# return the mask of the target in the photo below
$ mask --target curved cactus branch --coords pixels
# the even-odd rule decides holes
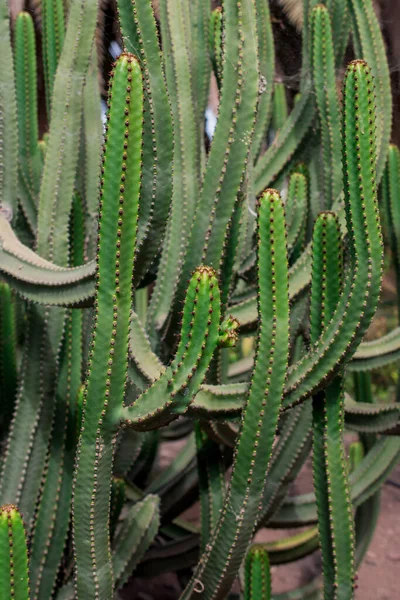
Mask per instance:
[[[198,267],[192,277],[188,287],[183,313],[180,342],[173,362],[151,386],[130,406],[121,408],[120,418],[126,425],[139,429],[147,429],[166,424],[185,412],[193,400],[200,387],[210,363],[213,354],[219,340],[220,310],[220,294],[217,279],[214,271],[208,267]]]

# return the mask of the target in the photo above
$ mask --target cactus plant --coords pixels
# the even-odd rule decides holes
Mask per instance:
[[[3,596],[41,600],[110,600],[134,578],[176,570],[183,599],[225,599],[239,576],[243,598],[272,598],[270,566],[290,562],[321,549],[323,574],[293,594],[302,597],[349,600],[354,596],[356,571],[374,534],[381,486],[400,458],[400,409],[398,403],[383,404],[373,397],[368,371],[400,358],[400,327],[379,339],[364,341],[378,305],[382,277],[383,247],[377,197],[400,288],[398,194],[400,154],[390,142],[392,101],[384,43],[371,0],[303,1],[303,19],[295,18],[303,43],[299,88],[291,91],[275,71],[274,25],[268,0],[224,0],[212,11],[210,1],[116,0],[122,50],[107,78],[109,104],[102,129],[96,23],[102,3],[95,0],[42,1],[40,20],[23,11],[11,25],[6,0],[0,0],[0,389],[1,478],[0,544]],[[312,450],[314,494],[290,496],[288,490]],[[302,527],[306,530],[272,542],[253,544],[254,535],[262,528]],[[218,99],[217,125],[211,139],[204,131],[208,92],[212,78]],[[347,65],[340,108],[337,86],[350,31],[356,60]],[[179,439],[184,445],[164,471],[156,463],[160,450]],[[180,515],[200,499],[199,525],[193,525]],[[347,461],[344,438],[347,429],[358,436]],[[46,95],[37,94],[38,73],[43,75]],[[42,54],[36,50],[36,32],[42,41]]]

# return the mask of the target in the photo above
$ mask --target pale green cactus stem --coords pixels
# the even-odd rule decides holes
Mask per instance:
[[[42,44],[45,80],[46,102],[48,117],[50,121],[50,114],[54,79],[64,41],[65,29],[64,5],[62,0],[42,0]]]
[[[21,207],[33,232],[36,230],[38,192],[39,192],[42,163],[39,145],[37,87],[37,73],[35,36],[33,20],[30,14],[22,11],[17,17],[15,27],[15,61],[19,146],[19,195]]]
[[[0,597],[8,600],[29,600],[29,573],[27,543],[24,524],[21,516],[16,506],[10,505],[3,505],[0,509]]]
[[[17,212],[18,155],[18,138],[16,92],[13,74],[14,70],[14,64],[11,43],[9,8],[9,3],[5,0],[1,0],[0,5],[0,112],[2,116],[0,130],[0,208],[8,214],[11,220],[16,218]]]
[[[73,517],[74,549],[76,564],[76,592],[79,599],[100,599],[111,598],[113,594],[113,579],[110,552],[109,523],[110,481],[116,428],[113,417],[123,401],[127,370],[129,320],[132,301],[132,271],[135,248],[141,173],[143,100],[141,71],[137,60],[131,54],[123,53],[117,61],[112,76],[103,159],[97,258],[95,317],[85,390],[82,427],[78,445],[73,500]],[[113,276],[109,278],[111,264],[113,264]]]

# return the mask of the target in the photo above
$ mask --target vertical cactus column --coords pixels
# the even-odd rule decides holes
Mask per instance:
[[[259,325],[259,333],[255,363],[246,404],[243,410],[241,428],[236,445],[232,476],[219,519],[192,578],[180,600],[195,598],[219,600],[226,597],[247,550],[255,527],[272,449],[279,414],[288,359],[289,331],[288,268],[286,240],[286,230],[283,207],[279,194],[274,190],[268,190],[260,197],[258,219],[258,237]]]
[[[313,412],[314,452],[313,457],[314,483],[317,505],[320,542],[322,553],[324,580],[324,599],[346,600],[352,598],[354,579],[354,528],[348,481],[348,477],[343,436],[344,427],[343,384],[340,374],[322,391],[313,398]],[[341,235],[336,217],[331,213],[321,213],[315,224],[313,240],[313,262],[311,308],[311,335],[313,343],[317,343],[326,323],[331,319],[338,303],[342,285],[342,261]]]
[[[101,182],[96,284],[95,316],[85,389],[82,426],[78,447],[73,504],[74,547],[76,564],[76,591],[79,599],[108,600],[114,595],[109,533],[109,511],[112,463],[116,429],[113,416],[122,407],[127,371],[129,322],[132,303],[132,274],[135,249],[141,173],[143,99],[141,70],[138,62],[132,54],[124,53],[118,59],[113,71],[109,99]]]
[[[27,546],[25,530],[21,515],[14,505],[5,505],[0,508],[0,598],[10,600],[29,600],[29,579]]]
[[[43,35],[42,41],[46,100],[48,115],[50,119],[51,99],[52,95],[54,79],[64,40],[64,8],[62,0],[42,0],[42,7]]]

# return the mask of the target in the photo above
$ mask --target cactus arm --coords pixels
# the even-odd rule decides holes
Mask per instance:
[[[137,2],[137,0],[118,0],[119,19],[123,38],[126,49],[140,56],[146,92],[145,101],[143,164],[143,182],[141,194],[141,209],[139,217],[138,254],[136,261],[136,269],[138,280],[145,274],[162,241],[169,212],[172,189],[172,174],[173,144],[171,111],[165,83],[165,78],[153,10],[150,2]]]
[[[145,499],[133,506],[124,520],[121,527],[117,533],[113,545],[113,555],[112,560],[117,590],[125,584],[157,534],[160,520],[159,513],[159,498],[154,495],[148,495]]]
[[[15,217],[17,208],[18,150],[17,110],[12,51],[10,37],[10,26],[8,4],[5,0],[1,0],[0,7],[0,110],[2,117],[2,126],[0,134],[0,206],[7,211],[11,211],[11,216]]]
[[[101,118],[101,100],[98,77],[98,58],[95,45],[93,45],[83,93],[83,133],[84,137],[85,177],[84,197],[85,201],[85,227],[88,238],[86,248],[86,252],[89,259],[93,259],[96,252],[97,220],[98,206],[98,193],[100,177],[101,159],[101,148],[103,137],[103,126]],[[92,265],[95,266],[94,260]]]
[[[234,468],[222,511],[217,526],[192,578],[183,594],[182,599],[195,597],[206,598],[223,598],[229,590],[251,538],[264,485],[265,475],[269,461],[279,412],[279,408],[288,355],[289,315],[287,289],[286,235],[282,203],[277,192],[268,190],[260,200],[259,215],[259,244],[258,267],[260,292],[259,301],[260,329],[257,354],[251,385],[242,418],[242,424],[235,451]],[[280,339],[279,345],[275,345],[275,339]]]
[[[324,207],[329,210],[333,203],[340,195],[342,187],[341,151],[339,105],[336,87],[334,56],[331,21],[328,10],[322,5],[317,5],[312,12],[311,19],[312,70],[313,86],[316,97],[321,132],[324,172]]]
[[[2,275],[22,296],[39,303],[66,306],[90,300],[94,294],[94,286],[95,262],[93,261],[82,266],[73,268],[60,267],[43,258],[21,243],[4,216],[0,215],[0,254]]]
[[[343,436],[344,420],[343,393],[341,376],[337,376],[323,391],[313,397],[313,464],[314,486],[317,504],[319,537],[322,553],[325,598],[349,598],[353,595],[354,575],[354,535],[350,500],[349,496]],[[316,221],[313,237],[313,265],[311,303],[311,341],[315,344],[335,311],[339,299],[342,283],[342,252],[339,226],[335,216],[330,213],[321,213]]]
[[[379,433],[383,432],[390,433],[390,430],[398,427],[400,412],[399,404],[391,404],[377,403],[371,404],[368,402],[355,402],[347,398],[345,406],[346,412],[346,425],[348,429],[356,431],[360,433]]]
[[[155,287],[149,307],[147,327],[148,332],[155,326],[160,328],[166,317],[175,294],[182,266],[182,254],[186,251],[189,233],[199,189],[198,174],[199,155],[197,142],[198,138],[195,117],[195,107],[193,103],[193,83],[191,79],[188,40],[185,28],[183,7],[169,0],[162,0],[160,4],[162,37],[169,47],[170,52],[164,50],[164,58],[170,62],[169,68],[166,68],[167,87],[171,102],[173,117],[174,149],[174,168],[172,206]]]
[[[206,433],[196,421],[195,428],[197,451],[197,460],[200,495],[201,519],[201,551],[203,552],[213,532],[218,520],[219,515],[223,505],[223,501],[225,490],[224,470],[220,445],[208,437]]]
[[[262,547],[253,545],[247,553],[244,565],[244,577],[245,581],[244,586],[244,600],[271,600],[271,584],[270,563],[267,551]]]
[[[376,84],[377,127],[376,131],[377,147],[377,183],[381,180],[386,163],[392,127],[392,98],[389,68],[385,50],[385,46],[379,22],[377,18],[373,4],[371,0],[351,0],[350,6],[354,22],[353,34],[358,41],[357,43],[362,52],[362,58],[369,64]]]
[[[389,145],[388,160],[385,170],[382,191],[385,196],[389,219],[388,228],[390,232],[390,240],[396,268],[396,276],[398,295],[398,305],[400,302],[400,278],[399,274],[400,270],[400,227],[399,223],[400,217],[400,210],[398,198],[400,187],[400,151],[397,146]]]
[[[222,75],[223,67],[222,63],[223,57],[223,50],[222,46],[223,42],[223,15],[221,7],[217,7],[210,13],[209,36],[209,50],[210,58],[213,69],[213,71],[217,81],[218,88],[221,89],[222,83]]]
[[[400,450],[400,442],[396,439],[382,436],[374,445],[356,469],[350,474],[349,479],[353,506],[358,507],[375,493],[382,485],[398,462]],[[270,527],[286,527],[312,525],[317,522],[317,514],[314,493],[298,496],[288,497],[269,524]]]
[[[318,549],[318,529],[314,526],[300,533],[295,534],[286,538],[282,538],[276,541],[269,542],[262,544],[255,544],[252,548],[258,548],[265,549],[268,553],[269,560],[271,565],[282,564],[298,560],[310,554]]]
[[[135,463],[141,452],[145,439],[148,434],[144,433],[139,434],[133,430],[120,430],[117,441],[113,466],[113,473],[118,478],[126,478],[129,472]]]
[[[199,201],[196,210],[187,254],[182,273],[182,282],[178,291],[178,300],[183,294],[183,283],[198,262],[200,255],[203,261],[219,271],[223,254],[225,239],[235,202],[250,149],[258,94],[258,64],[256,40],[256,28],[254,4],[252,0],[236,3],[228,1],[224,6],[224,19],[231,24],[226,30],[224,40],[223,81],[217,125],[211,146]],[[246,85],[246,95],[241,92]]]
[[[132,310],[131,315],[131,321],[129,345],[129,349],[132,360],[143,376],[150,382],[154,382],[161,376],[165,369],[165,367],[156,354],[152,351],[150,342],[145,331],[144,330],[136,313]]]
[[[305,137],[311,125],[314,118],[315,108],[315,102],[309,85],[308,89],[303,91],[299,100],[294,107],[287,120],[280,130],[278,135],[270,147],[258,160],[255,166],[254,179],[255,177],[255,189],[256,193],[260,193],[266,186],[271,184],[278,176],[287,164]]]
[[[373,82],[370,70],[364,61],[353,61],[347,69],[344,86],[343,147],[343,159],[346,200],[347,228],[349,235],[349,276],[335,312],[318,342],[302,360],[289,370],[285,393],[284,407],[291,405],[298,399],[316,391],[321,382],[322,370],[325,376],[339,368],[343,361],[351,357],[370,323],[376,308],[381,282],[382,246],[379,216],[376,199],[376,187],[374,153],[374,131]],[[365,136],[358,135],[360,130],[368,132]],[[362,102],[355,99],[357,86],[358,96]]]
[[[348,367],[350,371],[360,371],[371,370],[391,363],[397,361],[400,356],[400,328],[398,327],[389,333],[376,340],[361,343]]]
[[[42,23],[42,46],[44,70],[44,74],[46,98],[46,103],[48,118],[50,121],[50,113],[55,75],[63,47],[65,34],[64,11],[63,0],[43,0],[41,7]]]
[[[70,519],[70,507],[72,488],[72,477],[76,440],[76,426],[71,408],[79,387],[81,372],[81,340],[79,328],[70,314],[67,320],[65,346],[61,356],[61,366],[56,394],[56,404],[52,421],[52,430],[50,443],[41,485],[40,497],[33,528],[31,546],[31,576],[32,598],[45,600],[50,597],[55,587],[56,579],[63,553]]]
[[[332,28],[335,54],[335,62],[337,67],[342,66],[344,55],[346,51],[349,40],[349,36],[351,27],[351,22],[349,10],[348,0],[326,0],[325,4],[329,10],[331,17]]]
[[[275,66],[275,52],[270,13],[268,0],[256,0],[258,49],[260,69],[259,77],[260,97],[257,110],[257,115],[254,132],[252,147],[252,156],[257,157],[260,151],[261,145],[265,141],[269,126],[272,110],[272,98],[274,87],[273,82]]]
[[[74,0],[70,10],[66,35],[54,85],[52,104],[52,114],[39,201],[37,250],[40,255],[63,266],[68,266],[69,249],[68,234],[69,218],[72,202],[80,139],[84,79],[88,68],[97,15],[97,2],[93,1]]]
[[[189,40],[189,46],[191,65],[191,72],[193,84],[193,98],[197,108],[196,121],[198,124],[198,144],[201,149],[201,152],[199,165],[200,169],[199,174],[201,176],[204,169],[205,162],[204,141],[204,130],[205,112],[208,104],[211,69],[211,62],[208,50],[209,29],[211,10],[210,3],[198,0],[194,3],[185,1],[189,16],[186,22],[191,24],[191,40]]]
[[[83,421],[78,447],[73,496],[74,551],[76,563],[76,589],[78,598],[108,598],[112,596],[113,584],[108,533],[110,484],[114,434],[113,416],[123,402],[127,365],[129,318],[132,299],[132,268],[135,248],[141,169],[142,121],[143,108],[142,81],[139,64],[132,55],[122,53],[115,66],[109,98],[108,124],[103,158],[97,263],[97,288],[95,320],[85,390]],[[114,264],[114,273],[110,280],[110,264]]]
[[[76,413],[76,400],[81,383],[82,361],[82,310],[71,310],[67,312],[65,337],[60,358],[60,371],[57,385],[50,443],[41,484],[40,499],[36,508],[35,519],[31,539],[31,579],[32,599],[48,599],[54,591],[57,575],[65,546],[70,518],[70,509],[72,489],[72,474],[77,440]],[[76,266],[84,262],[84,241],[85,237],[83,207],[80,198],[75,193],[72,216],[71,263]]]
[[[38,142],[39,138],[38,131],[37,82],[36,48],[34,26],[32,18],[30,14],[26,12],[20,12],[17,17],[15,27],[15,53],[16,89],[19,129],[19,151],[21,160],[30,159],[38,152]]]
[[[289,112],[286,94],[286,89],[284,83],[280,82],[276,82],[274,85],[273,94],[273,99],[272,118],[271,127],[276,137],[288,118],[288,112]]]
[[[121,409],[120,418],[128,425],[140,429],[150,428],[161,423],[165,424],[186,411],[202,383],[218,341],[219,333],[220,309],[220,295],[217,281],[214,271],[207,267],[199,267],[195,272],[189,284],[183,314],[181,333],[181,339],[173,362],[155,382],[137,399],[133,405]]]
[[[29,583],[28,556],[26,536],[24,525],[20,514],[15,505],[5,505],[0,508],[0,596],[5,599],[10,598],[17,600],[29,600]]]
[[[20,380],[13,418],[10,428],[2,469],[0,485],[0,497],[2,503],[14,502],[23,510],[26,521],[29,525],[40,485],[40,479],[46,454],[48,439],[50,432],[52,408],[52,397],[54,389],[54,375],[56,367],[47,330],[44,324],[45,315],[43,310],[38,310],[34,307],[29,307],[26,336],[22,359]],[[40,422],[40,435],[38,433]],[[37,458],[37,452],[41,455]]]
[[[308,203],[307,182],[306,178],[303,174],[295,172],[290,176],[288,194],[285,211],[290,221],[288,224],[288,250],[290,258],[294,263],[298,259],[301,254],[302,247],[304,242],[304,236],[306,232],[306,227],[308,212]]]
[[[0,386],[1,408],[0,433],[2,439],[9,428],[13,413],[17,390],[17,344],[15,314],[15,305],[12,292],[8,284],[0,281]]]
[[[110,537],[112,541],[115,535],[115,531],[118,525],[122,510],[126,500],[126,485],[124,479],[118,479],[114,477],[111,484],[110,516]]]
[[[311,433],[312,414],[310,401],[293,409],[282,427],[278,441],[273,450],[262,502],[258,523],[266,526],[277,511],[284,500],[290,485],[296,477],[310,451],[312,438]]]
[[[40,186],[40,180],[42,164],[38,142],[38,120],[36,48],[34,27],[32,18],[29,13],[22,12],[17,16],[15,28],[15,77],[18,121],[19,147],[19,198],[21,207],[33,233],[36,229],[37,211],[37,197]]]

